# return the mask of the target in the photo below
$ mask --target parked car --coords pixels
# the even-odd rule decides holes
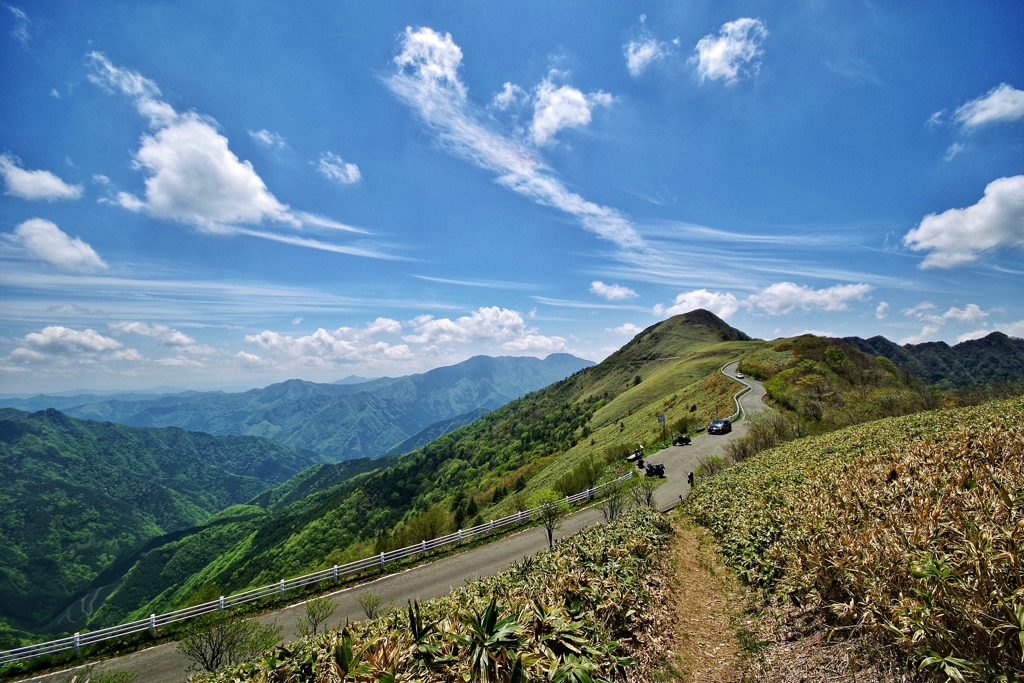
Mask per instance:
[[[729,419],[718,419],[720,420],[715,420],[710,423],[707,429],[708,434],[725,434],[731,432],[731,423]]]
[[[741,379],[745,378],[744,377],[744,374],[740,372],[737,372],[736,374],[736,378]]]

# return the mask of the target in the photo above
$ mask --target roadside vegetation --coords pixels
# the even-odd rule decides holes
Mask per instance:
[[[781,617],[782,641],[816,632],[849,644],[845,668],[903,671],[895,680],[1008,681],[1024,678],[1024,584],[1020,570],[1024,552],[1024,397],[963,408],[931,411],[873,422],[794,442],[763,452],[698,483],[683,506],[688,515],[712,532],[727,562]]]
[[[652,603],[660,594],[661,584],[657,570],[672,529],[664,517],[648,507],[625,514],[613,524],[589,528],[560,543],[555,549],[526,558],[502,574],[466,585],[441,598],[396,609],[374,619],[299,640],[256,660],[191,677],[193,682],[318,680],[322,681],[559,681],[594,682],[620,680],[623,670],[650,669],[652,652],[646,644],[655,633],[657,623],[652,616]]]

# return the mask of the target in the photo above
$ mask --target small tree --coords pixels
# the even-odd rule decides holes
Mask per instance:
[[[281,627],[273,624],[266,625],[253,620],[239,620],[227,615],[215,614],[195,619],[186,627],[184,636],[177,645],[177,651],[183,654],[192,661],[190,670],[201,669],[211,673],[227,665],[234,664],[253,659],[272,647],[278,642]]]
[[[297,618],[297,627],[301,636],[316,636],[320,626],[324,625],[326,631],[326,620],[335,613],[337,606],[328,596],[312,598],[305,603],[305,614]]]
[[[605,496],[602,500],[599,507],[603,515],[606,522],[614,521],[625,509],[627,504],[627,499],[626,492],[621,484],[615,484],[606,489]]]
[[[359,596],[358,601],[365,614],[368,619],[374,619],[379,615],[381,610],[382,600],[379,596],[371,592],[367,592]]]
[[[560,529],[562,520],[566,517],[569,511],[569,505],[553,491],[548,488],[535,494],[531,500],[533,507],[537,509],[538,517],[548,536],[549,548],[553,548],[553,533]]]
[[[644,477],[635,478],[629,489],[631,495],[634,502],[637,507],[654,507],[654,492],[658,485],[658,481],[656,479]]]

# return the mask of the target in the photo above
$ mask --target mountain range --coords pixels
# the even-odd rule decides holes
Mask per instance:
[[[529,357],[474,357],[456,365],[439,368],[421,374],[356,382],[350,377],[333,384],[291,380],[242,393],[188,392],[157,396],[124,395],[111,398],[92,396],[76,401],[74,397],[38,397],[0,401],[0,405],[29,410],[56,408],[75,418],[114,422],[135,427],[176,427],[209,434],[263,436],[297,448],[311,450],[331,462],[384,455],[414,448],[447,431],[469,422],[515,398],[569,376],[594,363],[568,354],[553,354],[544,359]]]

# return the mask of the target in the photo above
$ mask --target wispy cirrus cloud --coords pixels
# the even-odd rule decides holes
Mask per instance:
[[[438,142],[450,152],[495,175],[497,183],[540,205],[557,209],[575,218],[586,229],[624,249],[642,249],[646,245],[631,221],[618,210],[591,202],[569,189],[542,161],[535,150],[515,139],[496,130],[468,99],[468,92],[458,73],[463,57],[462,52],[449,33],[441,34],[430,28],[407,28],[401,39],[399,53],[395,58],[396,72],[386,79],[386,84],[397,97],[411,107],[437,136]]]
[[[760,67],[760,62],[755,60],[763,54],[762,44],[769,34],[763,21],[748,17],[729,22],[722,26],[718,35],[710,34],[700,39],[695,48],[696,54],[689,60],[696,66],[701,82],[708,80],[723,80],[727,86],[735,84],[741,76],[756,74]]]
[[[339,156],[331,152],[323,152],[320,157],[317,167],[318,172],[325,177],[338,183],[344,185],[354,184],[359,182],[362,177],[360,170],[356,164],[346,162]]]

